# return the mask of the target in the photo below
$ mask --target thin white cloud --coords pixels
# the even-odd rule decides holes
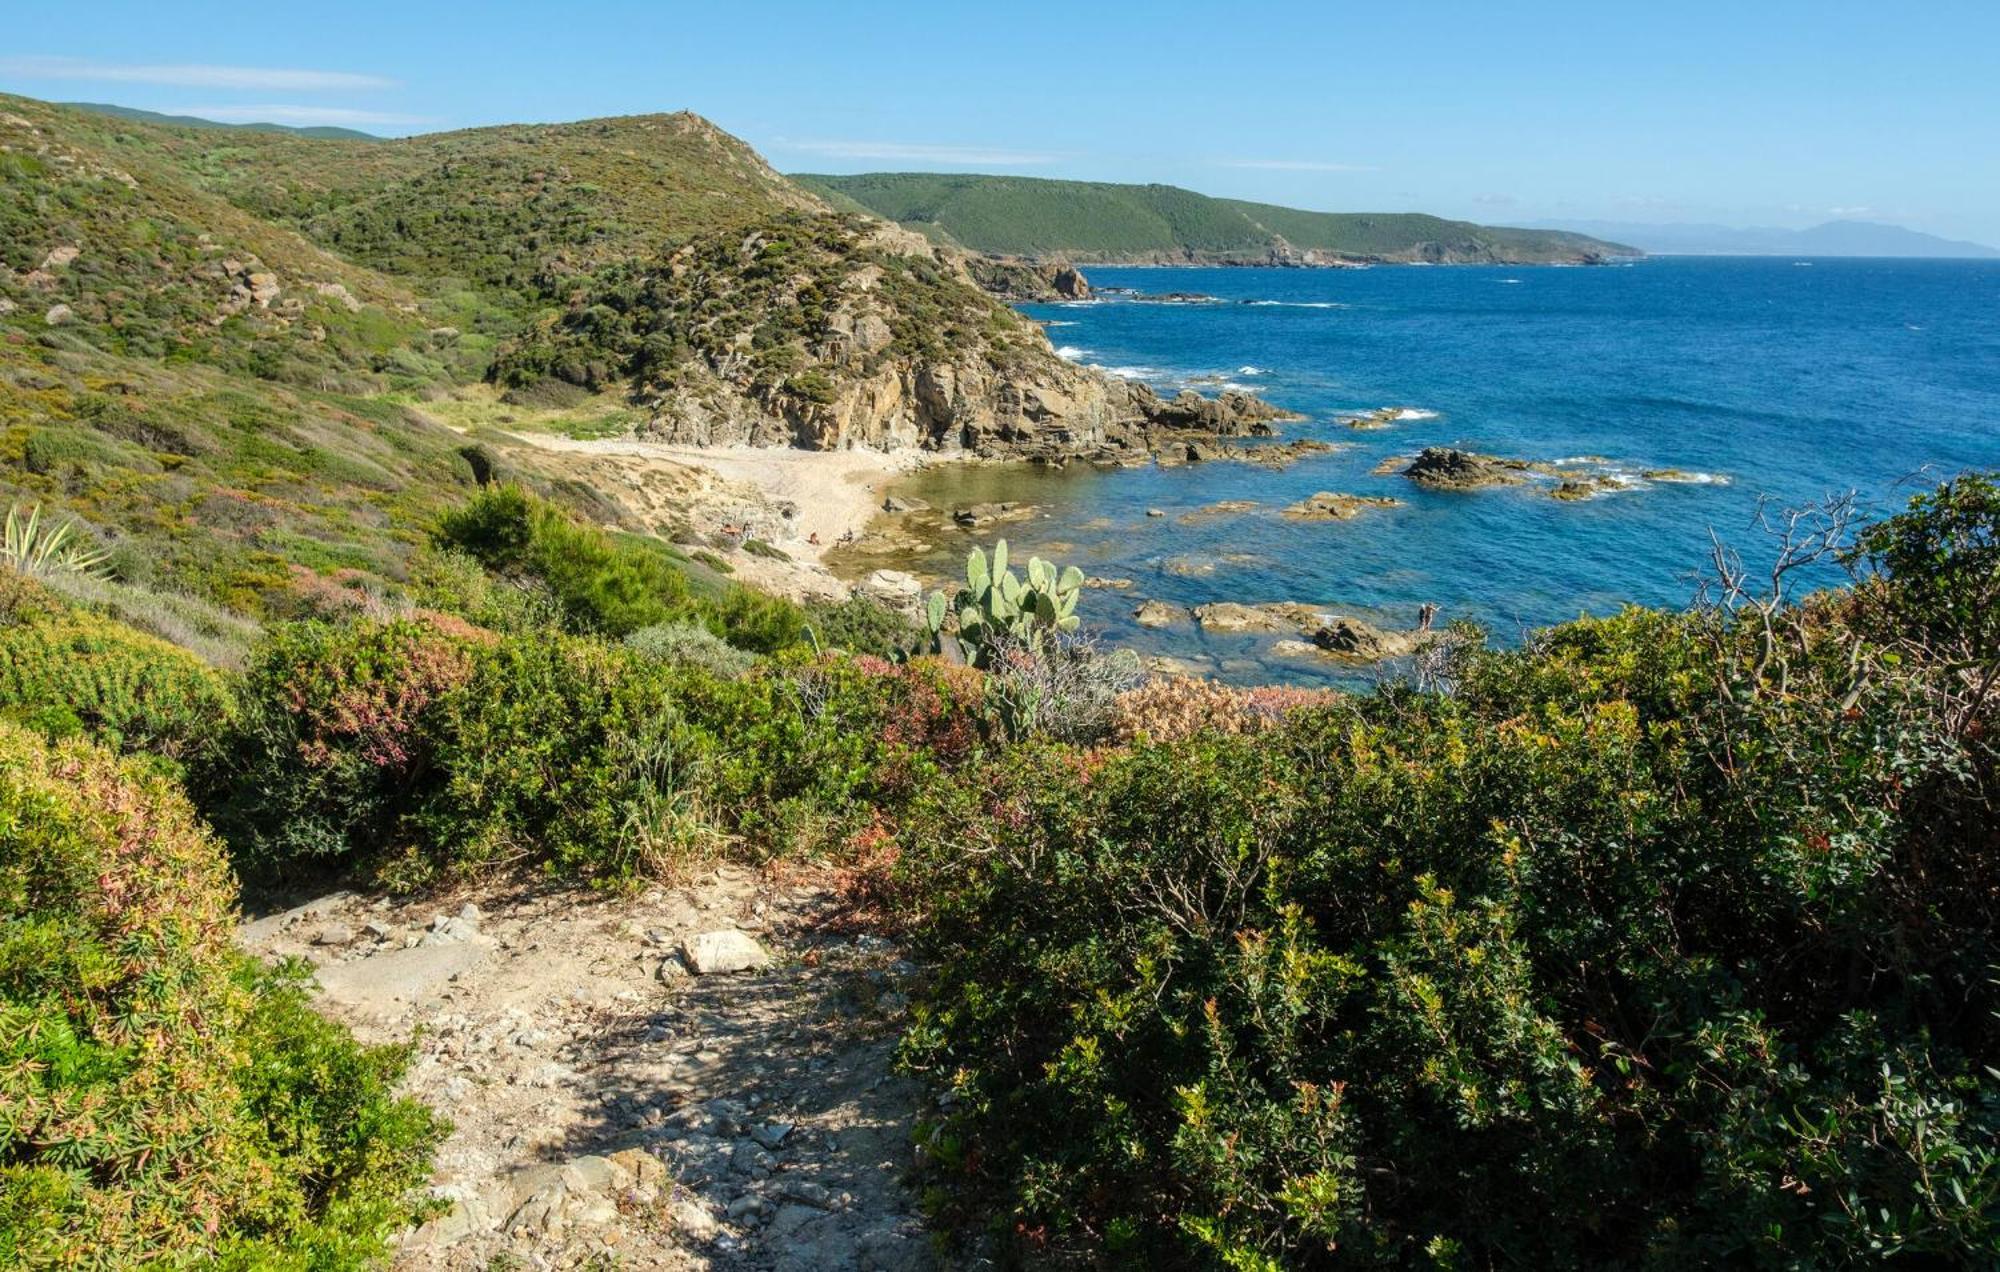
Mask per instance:
[[[310,91],[346,91],[395,87],[395,81],[376,75],[321,70],[188,64],[117,64],[78,58],[41,56],[0,58],[0,75],[39,79],[126,83],[239,90]]]
[[[1378,170],[1371,166],[1310,160],[1238,158],[1219,161],[1221,166],[1233,168],[1280,171],[1339,173],[1371,172]]]
[[[1830,207],[1825,210],[1826,214],[1838,218],[1846,218],[1870,215],[1875,214],[1875,209],[1867,205],[1839,206]]]
[[[219,122],[264,122],[295,125],[382,126],[418,125],[437,121],[425,117],[361,109],[284,104],[259,105],[202,105],[177,107],[162,113],[197,117]]]
[[[833,141],[781,141],[773,143],[772,148],[845,159],[889,160],[997,166],[1033,166],[1054,163],[1065,156],[1053,153],[942,144],[837,140]]]

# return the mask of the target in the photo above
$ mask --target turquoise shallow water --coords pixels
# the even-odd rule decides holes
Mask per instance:
[[[1753,520],[1760,496],[1791,505],[1851,486],[1881,509],[1900,504],[1912,473],[2000,466],[2000,262],[1666,258],[1609,268],[1383,267],[1360,271],[1240,269],[1090,269],[1097,287],[1210,294],[1219,304],[1157,304],[1114,296],[1094,303],[1024,307],[1068,356],[1171,389],[1239,384],[1309,417],[1283,431],[1350,444],[1281,472],[1230,464],[1107,472],[948,468],[923,475],[912,488],[939,505],[1007,497],[1041,504],[1038,518],[1004,528],[1013,548],[1047,553],[1134,586],[1088,597],[1086,621],[1125,644],[1201,660],[1226,678],[1319,680],[1343,674],[1318,662],[1270,658],[1267,638],[1206,638],[1189,625],[1151,632],[1129,622],[1137,601],[1302,600],[1407,624],[1425,600],[1515,640],[1523,630],[1632,602],[1682,605],[1714,531],[1754,552]],[[1440,495],[1370,471],[1382,460],[1432,443],[1538,460],[1601,455],[1621,469],[1676,468],[1728,479],[1703,485],[1649,483],[1579,504],[1554,501],[1538,488]],[[1282,506],[1318,490],[1396,496],[1406,504],[1339,523],[1296,523],[1276,515]],[[1389,405],[1431,414],[1380,432],[1354,432],[1339,417]],[[1239,516],[1183,519],[1217,500],[1257,500],[1259,509]],[[943,542],[926,563],[942,571],[974,538]]]

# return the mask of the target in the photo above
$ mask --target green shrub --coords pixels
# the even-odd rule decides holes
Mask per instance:
[[[900,667],[869,657],[811,656],[795,651],[774,657],[739,681],[688,678],[679,687],[680,705],[687,722],[714,739],[715,757],[710,773],[716,807],[733,811],[732,829],[759,856],[847,856],[853,836],[896,822],[902,811],[953,773],[974,765],[994,739],[983,675],[924,658]]]
[[[675,680],[667,669],[588,638],[544,637],[506,640],[478,651],[469,681],[443,704],[435,725],[434,789],[427,792],[415,821],[422,833],[400,869],[403,882],[417,882],[440,868],[460,873],[497,863],[539,859],[567,877],[625,878],[643,870],[661,874],[719,845],[698,792],[709,763],[707,740],[681,723]]]
[[[662,872],[719,848],[703,783],[709,767],[707,736],[682,724],[676,706],[683,672],[597,640],[540,630],[505,636],[421,618],[333,625],[301,624],[275,630],[245,678],[244,724],[234,740],[235,761],[216,794],[216,818],[247,868],[269,873],[309,861],[359,866],[395,887],[412,887],[501,865],[542,863],[569,876],[621,879],[643,870]]]
[[[193,596],[85,574],[61,572],[42,579],[46,587],[74,605],[159,638],[192,653],[214,667],[235,671],[244,665],[249,649],[262,632],[257,622]]]
[[[181,1265],[344,1269],[365,1266],[385,1254],[387,1237],[423,1213],[417,1196],[443,1128],[424,1109],[390,1094],[406,1060],[400,1050],[365,1049],[305,1007],[299,974],[256,968],[229,945],[234,894],[223,858],[182,797],[160,779],[81,742],[52,747],[26,732],[0,723],[0,1108],[0,1262],[12,1267]]]
[[[439,528],[442,543],[470,554],[488,568],[510,577],[533,579],[546,586],[570,622],[579,629],[618,637],[640,628],[688,616],[696,610],[684,575],[660,552],[576,522],[566,512],[512,485],[487,487],[464,506],[446,515]]]
[[[639,629],[625,638],[625,646],[640,655],[670,663],[696,667],[718,677],[728,679],[743,675],[757,664],[756,656],[733,646],[698,622],[680,622]]]
[[[497,631],[516,632],[560,624],[562,612],[544,585],[533,579],[499,577],[487,570],[476,556],[459,549],[426,546],[413,553],[408,566],[408,598],[421,608],[455,615],[477,626]]]
[[[266,871],[294,861],[377,856],[399,845],[405,821],[424,799],[437,740],[433,717],[444,697],[472,677],[474,640],[442,631],[434,623],[412,619],[348,624],[307,623],[275,628],[258,651],[244,681],[242,720],[231,746],[232,764],[217,797],[216,819],[247,867]]]
[[[754,652],[768,654],[797,645],[803,640],[807,622],[805,612],[790,601],[740,586],[731,586],[708,613],[708,620],[731,645]]]
[[[901,821],[902,880],[923,907],[940,977],[904,1043],[907,1063],[952,1089],[951,1113],[925,1131],[948,1212],[985,1193],[1008,1230],[1046,1255],[1256,1268],[1438,1263],[1467,1266],[1833,1266],[1897,1255],[1974,1267],[2000,1258],[2000,1077],[1986,1066],[2000,1044],[1989,753],[1937,725],[1931,670],[1877,657],[1827,609],[1806,611],[1781,671],[1763,686],[1725,685],[1726,650],[1762,640],[1757,626],[1638,612],[1560,627],[1513,653],[1461,646],[1450,698],[1392,689],[1295,716],[1253,739],[1208,733],[1113,753],[1018,746],[972,784],[936,785]]]
[[[209,750],[227,727],[234,703],[223,677],[189,652],[120,624],[69,607],[25,579],[0,582],[25,594],[14,602],[15,619],[0,628],[0,715],[35,726],[51,736],[87,735],[118,751],[154,753],[178,761],[193,759]],[[39,594],[33,601],[24,598],[30,588]]]
[[[908,651],[915,642],[917,634],[916,625],[898,613],[866,597],[857,595],[838,602],[814,602],[806,606],[806,620],[822,648],[843,650],[852,654],[894,658]]]
[[[1905,512],[1869,528],[1860,536],[1855,555],[1872,561],[1889,576],[1885,637],[1929,641],[1945,656],[1977,669],[1982,680],[2000,661],[2000,473],[1966,473],[1914,498]]]

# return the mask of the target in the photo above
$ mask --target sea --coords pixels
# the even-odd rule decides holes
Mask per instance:
[[[1964,469],[2000,469],[2000,261],[1662,257],[1603,267],[1379,266],[1365,269],[1097,268],[1086,271],[1100,296],[1086,302],[1023,306],[1065,357],[1172,392],[1242,387],[1305,417],[1280,426],[1281,439],[1321,438],[1342,448],[1278,471],[1238,462],[1128,469],[938,466],[900,488],[940,508],[1003,499],[1037,505],[1032,517],[976,532],[940,531],[898,565],[941,578],[956,573],[968,546],[1005,535],[1017,560],[1038,553],[1113,583],[1092,588],[1081,607],[1087,624],[1107,639],[1237,682],[1348,682],[1357,671],[1317,657],[1274,654],[1275,637],[1208,634],[1189,621],[1154,630],[1132,621],[1139,602],[1301,601],[1395,626],[1410,626],[1425,603],[1439,606],[1438,622],[1472,619],[1501,643],[1516,643],[1536,628],[1629,605],[1684,606],[1717,538],[1755,562],[1769,551],[1758,515],[1853,490],[1875,516],[1900,508],[1914,490]],[[1384,462],[1434,444],[1586,468],[1613,479],[1615,489],[1579,502],[1550,498],[1550,482],[1453,494],[1421,490]],[[1321,490],[1401,500],[1346,521],[1304,522],[1282,516],[1285,506]],[[1362,432],[1345,421],[1389,407],[1391,425]]]

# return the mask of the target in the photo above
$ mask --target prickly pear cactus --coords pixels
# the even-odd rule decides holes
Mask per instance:
[[[957,637],[973,666],[988,667],[1001,647],[1019,648],[1039,656],[1050,633],[1071,633],[1081,625],[1076,609],[1085,579],[1081,570],[1074,566],[1059,570],[1054,564],[1035,556],[1028,563],[1025,581],[1009,567],[1007,543],[1003,539],[995,544],[991,557],[975,546],[967,558],[965,584],[948,603],[942,592],[933,592],[927,601],[925,616],[933,648],[942,647],[949,616],[956,617]]]

